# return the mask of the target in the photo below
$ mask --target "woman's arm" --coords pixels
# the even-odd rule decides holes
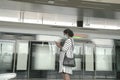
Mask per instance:
[[[57,47],[59,47],[61,50],[62,47],[59,42],[55,42]]]

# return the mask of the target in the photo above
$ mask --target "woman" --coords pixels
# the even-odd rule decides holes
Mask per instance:
[[[72,38],[74,35],[73,31],[69,29],[65,29],[63,32],[65,37],[66,37],[66,40],[63,46],[61,46],[59,42],[56,42],[57,47],[59,47],[61,49],[59,63],[59,72],[63,74],[63,76],[64,80],[70,80],[70,76],[72,73],[72,67],[64,66],[63,63],[64,57],[66,52],[67,57],[73,58],[73,54],[74,44],[74,40]]]

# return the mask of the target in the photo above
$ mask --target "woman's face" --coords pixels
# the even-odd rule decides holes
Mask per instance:
[[[64,32],[64,37],[67,38],[68,38],[68,34],[65,34]]]

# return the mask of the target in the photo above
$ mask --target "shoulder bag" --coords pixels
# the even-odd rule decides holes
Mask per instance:
[[[75,57],[71,58],[67,57],[66,52],[65,54],[63,62],[63,65],[66,66],[71,67],[75,67],[76,66],[75,61]],[[72,45],[73,47],[73,42]],[[71,41],[72,43],[72,40]]]

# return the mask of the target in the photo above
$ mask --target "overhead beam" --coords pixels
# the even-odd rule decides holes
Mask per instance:
[[[84,1],[97,2],[107,3],[120,4],[120,0],[81,0]]]

